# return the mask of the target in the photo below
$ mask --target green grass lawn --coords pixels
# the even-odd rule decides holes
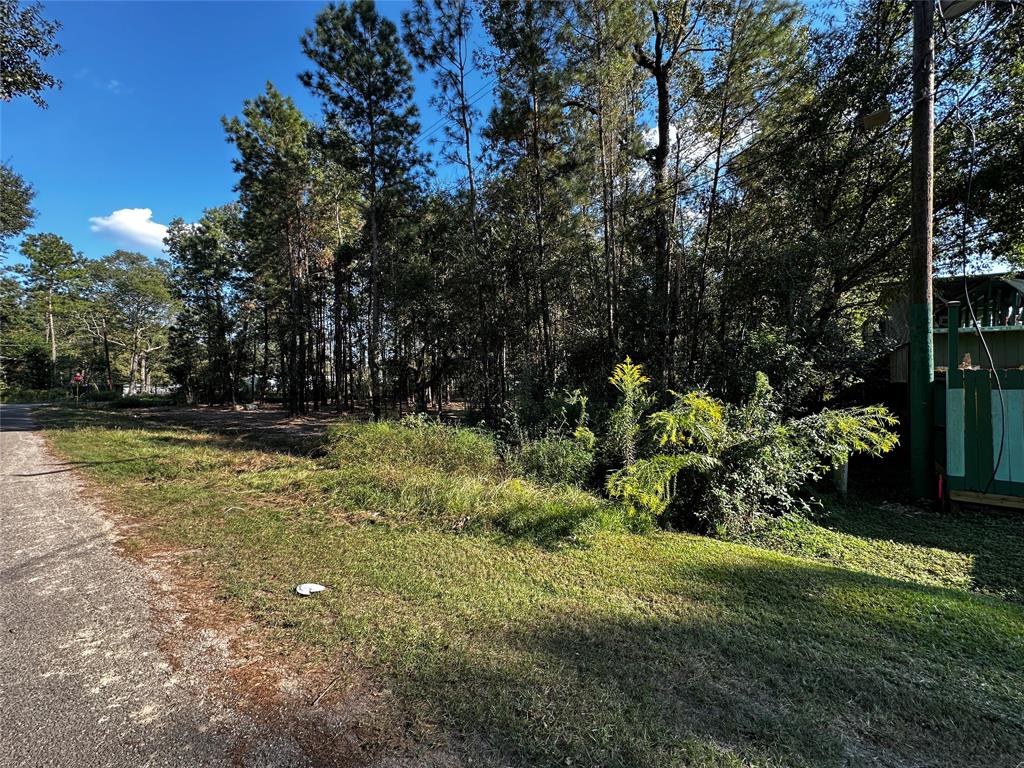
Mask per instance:
[[[936,586],[945,586],[998,596],[1019,603],[1024,603],[1024,514],[1018,511],[968,510],[955,514],[938,514],[932,510],[905,504],[852,498],[848,501],[827,499],[823,509],[809,517],[789,516],[773,520],[756,532],[744,538],[745,542],[838,566]]]
[[[972,588],[1019,597],[1020,562],[980,583],[974,571],[984,548],[986,569],[996,571],[995,540],[942,549],[955,540],[955,520],[943,524],[946,538],[919,539],[865,516],[814,523],[815,559],[832,547],[856,554],[835,559],[843,568],[756,547],[678,533],[630,534],[612,505],[578,490],[547,488],[507,475],[483,435],[342,424],[311,458],[214,434],[145,424],[127,415],[53,409],[45,416],[52,445],[96,482],[112,501],[141,525],[132,528],[133,542],[178,547],[189,564],[223,586],[222,596],[266,628],[269,638],[306,648],[329,665],[360,664],[397,695],[423,742],[442,739],[480,764],[500,766],[1017,766],[1024,755],[1024,610],[1017,602],[969,592]],[[308,579],[331,587],[315,599],[296,598],[292,586]],[[793,529],[761,543],[802,552]],[[866,542],[863,552],[841,536]]]

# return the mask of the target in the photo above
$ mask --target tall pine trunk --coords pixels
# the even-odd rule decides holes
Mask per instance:
[[[367,349],[370,378],[371,410],[374,420],[381,418],[381,397],[380,344],[379,272],[379,240],[376,199],[370,202],[370,226],[371,242],[370,265],[370,295],[368,341]]]
[[[55,326],[53,304],[53,291],[52,286],[48,289],[47,302],[47,332],[50,344],[50,388],[56,387],[57,350],[55,332]]]
[[[113,376],[110,351],[106,317],[104,317],[102,323],[102,334],[104,354],[105,371],[107,387],[108,391],[113,392]]]

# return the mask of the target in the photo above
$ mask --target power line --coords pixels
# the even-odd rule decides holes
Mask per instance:
[[[454,118],[442,116],[429,127],[420,131],[419,135],[414,141],[415,145],[436,134],[438,130],[448,125],[455,126]],[[477,103],[486,95],[484,91],[499,79],[496,75],[466,98],[465,108],[467,109]]]
[[[444,122],[447,118],[442,115],[436,121],[426,128],[419,131],[421,135],[430,131],[437,126]],[[463,77],[470,74],[476,70],[476,64],[474,64],[464,73]]]

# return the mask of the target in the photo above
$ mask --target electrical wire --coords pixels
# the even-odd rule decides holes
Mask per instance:
[[[967,243],[969,223],[972,217],[971,201],[977,140],[974,126],[961,118],[959,122],[967,128],[970,136],[970,144],[964,205],[964,211],[961,226],[962,277],[965,300],[973,326],[984,350],[995,381],[1000,403],[1000,435],[999,448],[992,472],[982,493],[986,495],[990,491],[1002,462],[1005,448],[1006,420],[1006,409],[1003,388],[991,351],[976,315],[971,299],[968,281],[968,252]],[[959,330],[950,328],[950,334]],[[951,367],[956,361],[949,361]]]
[[[439,119],[426,128],[420,131],[413,143],[418,144],[436,134],[440,129],[450,127],[456,127],[456,122],[453,118],[442,115]],[[487,95],[483,92],[497,81],[497,77],[493,77],[467,97],[465,106],[467,110]]]

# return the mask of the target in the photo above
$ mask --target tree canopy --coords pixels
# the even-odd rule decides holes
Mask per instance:
[[[38,2],[21,3],[17,0],[0,0],[0,61],[4,62],[0,68],[0,100],[8,102],[17,97],[28,96],[37,106],[45,108],[47,104],[41,94],[46,90],[61,87],[61,81],[42,68],[46,59],[61,52],[61,47],[56,41],[56,35],[60,28],[60,23],[45,18],[42,14],[42,4]]]
[[[604,403],[612,397],[604,374],[627,355],[645,367],[655,392],[697,387],[729,402],[742,402],[755,389],[755,372],[766,372],[784,409],[798,414],[839,398],[853,398],[892,346],[879,323],[887,308],[904,293],[910,244],[911,23],[905,6],[878,0],[830,9],[797,0],[636,0],[416,0],[396,25],[367,0],[324,6],[297,43],[309,61],[298,80],[320,101],[320,114],[306,115],[271,82],[223,118],[224,135],[235,151],[236,200],[212,200],[199,222],[173,221],[167,239],[168,264],[135,262],[121,252],[84,272],[71,255],[60,279],[46,278],[39,265],[5,280],[5,312],[31,316],[51,371],[60,366],[61,333],[78,334],[82,364],[99,361],[94,381],[139,377],[127,352],[125,373],[85,349],[90,342],[105,345],[117,359],[129,320],[114,313],[126,288],[103,271],[133,269],[169,286],[156,314],[167,333],[145,333],[154,366],[178,383],[187,397],[204,401],[279,400],[295,414],[313,408],[401,410],[460,406],[492,422],[542,420],[560,391],[581,389]],[[937,40],[936,253],[942,270],[1024,264],[1021,183],[1022,30],[1006,4],[987,4],[956,20],[939,19]],[[32,186],[4,166],[2,237],[14,238],[32,224]],[[438,122],[422,131],[413,96],[413,67],[428,74]],[[880,112],[891,116],[881,127],[866,129],[863,117]],[[37,14],[26,16],[48,40],[53,31]],[[93,309],[69,309],[72,294]]]

